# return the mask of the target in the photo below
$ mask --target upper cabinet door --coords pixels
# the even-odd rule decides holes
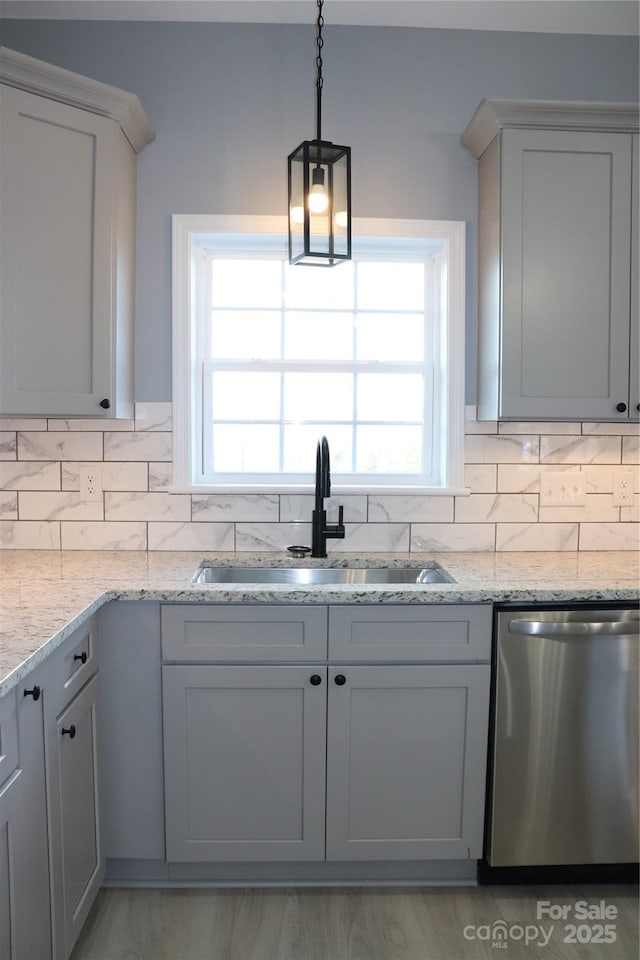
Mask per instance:
[[[24,414],[105,415],[99,401],[111,398],[112,242],[114,231],[114,189],[119,128],[112,120],[8,86],[0,86],[0,196],[2,280],[0,298],[2,353],[0,413]]]
[[[136,155],[156,136],[136,95],[0,46],[0,382],[0,415],[133,417],[133,323],[135,280]]]
[[[575,131],[507,129],[502,132],[501,181],[502,318],[501,337],[502,382],[499,409],[501,417],[528,419],[625,419],[629,418],[631,151],[632,137],[625,134]]]
[[[630,386],[629,397],[630,415],[637,418],[640,414],[640,307],[639,284],[639,266],[640,250],[638,233],[639,229],[639,196],[638,187],[640,156],[640,136],[636,134],[633,138],[632,191],[631,215],[632,219],[631,264],[631,299],[630,376]]]
[[[111,397],[110,368],[111,346],[113,201],[117,127],[112,120],[10,87],[0,86],[0,195],[2,283],[0,289],[0,316],[2,345],[0,413],[28,414],[105,415],[99,401]]]

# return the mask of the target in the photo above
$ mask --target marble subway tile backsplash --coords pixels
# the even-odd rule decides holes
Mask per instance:
[[[0,418],[0,548],[62,550],[215,551],[282,551],[291,543],[310,544],[313,494],[172,494],[172,444],[171,403],[137,403],[133,420],[38,418]],[[336,496],[326,503],[330,522],[336,522],[338,502],[344,505],[345,539],[330,541],[330,552],[520,551],[633,550],[640,549],[640,431],[636,424],[544,422],[501,423],[468,421],[465,446],[465,483],[469,495],[359,494]],[[540,503],[540,489],[547,473],[583,472],[587,494],[583,505],[548,506]],[[615,467],[632,471],[635,494],[628,507],[613,506],[613,483]],[[102,492],[95,500],[83,500],[80,493],[81,474],[99,462]]]

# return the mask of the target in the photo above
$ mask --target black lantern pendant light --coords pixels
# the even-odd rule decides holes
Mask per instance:
[[[323,0],[317,0],[318,12],[316,46],[316,139],[301,143],[288,157],[288,212],[289,260],[291,264],[330,266],[351,258],[351,186],[350,149],[321,139],[321,100],[323,83],[322,68],[322,54]]]

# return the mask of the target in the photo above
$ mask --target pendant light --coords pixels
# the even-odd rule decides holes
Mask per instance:
[[[323,82],[322,70],[323,26],[323,0],[316,0],[318,8],[316,46],[316,139],[301,143],[288,157],[288,218],[289,262],[295,264],[330,266],[351,258],[351,190],[350,147],[337,145],[321,139],[321,101]]]

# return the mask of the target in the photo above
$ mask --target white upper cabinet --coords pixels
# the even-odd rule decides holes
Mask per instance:
[[[0,55],[0,407],[0,415],[24,414],[105,417],[131,417],[133,404],[133,322],[134,318],[136,155],[155,136],[136,96],[2,48]]]
[[[638,416],[638,313],[632,306],[631,286],[637,282],[637,266],[631,253],[632,211],[633,130],[638,128],[638,109],[632,105],[541,103],[483,101],[461,139],[478,160],[479,337],[478,354],[478,418],[484,419],[625,421]]]

